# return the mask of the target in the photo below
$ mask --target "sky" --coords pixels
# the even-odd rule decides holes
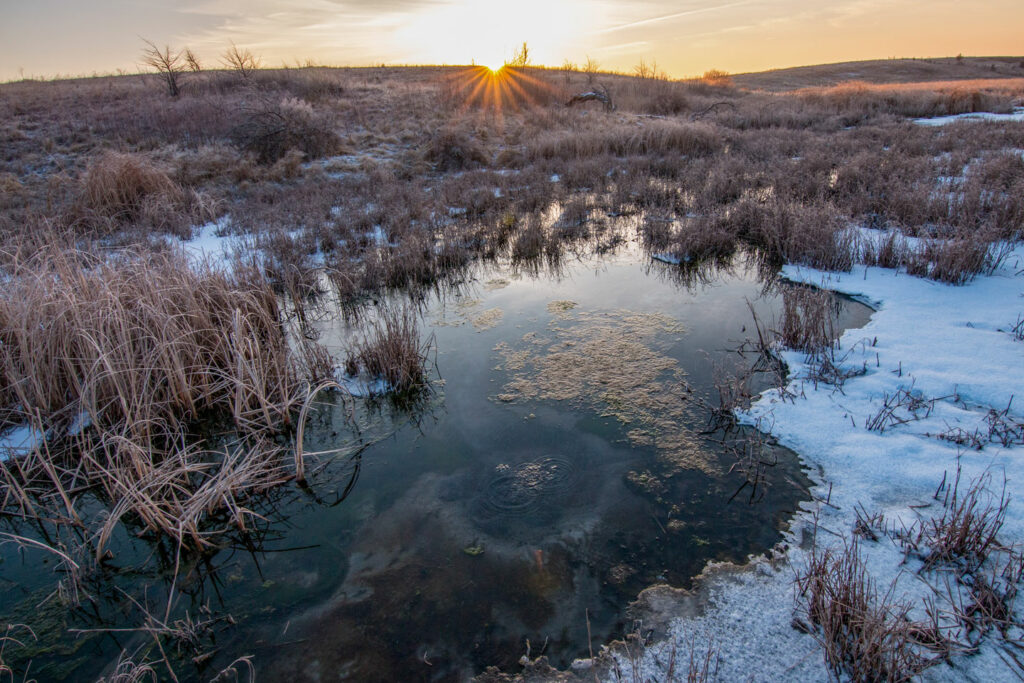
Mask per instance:
[[[629,72],[642,60],[673,77],[695,76],[713,68],[735,73],[793,66],[875,58],[1024,54],[1024,0],[517,0],[510,2],[475,0],[71,0],[0,0],[0,80],[140,71],[143,39],[178,49],[189,46],[207,67],[217,67],[221,53],[232,43],[261,57],[265,67],[308,63],[359,66],[377,64],[482,64],[499,67],[525,40],[533,62],[553,66],[594,60],[601,68]]]

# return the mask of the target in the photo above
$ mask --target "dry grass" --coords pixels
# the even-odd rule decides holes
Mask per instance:
[[[910,605],[892,601],[892,589],[882,594],[868,575],[860,556],[857,540],[838,551],[815,551],[808,567],[797,576],[797,584],[801,609],[809,624],[800,625],[817,639],[823,650],[826,664],[836,678],[860,682],[887,681],[909,681],[941,660],[933,654],[933,644],[919,636],[929,631],[928,625],[915,623],[909,617]]]
[[[391,390],[400,394],[408,394],[425,388],[427,381],[426,363],[433,339],[421,340],[416,311],[410,308],[383,310],[380,317],[369,324],[369,330],[350,353],[349,366],[360,368],[373,378],[383,379]]]
[[[786,347],[804,352],[813,356],[822,355],[833,348],[838,335],[835,326],[838,302],[833,294],[826,290],[797,286],[783,288],[782,292],[783,304],[783,314],[779,338]]]
[[[309,343],[292,350],[287,341],[278,299],[269,282],[254,270],[240,269],[231,274],[187,263],[182,256],[128,253],[112,260],[53,247],[12,263],[10,281],[0,301],[0,374],[3,378],[2,411],[4,424],[29,423],[50,436],[38,453],[4,467],[4,508],[31,518],[52,494],[69,520],[82,524],[76,505],[76,493],[95,485],[113,505],[110,515],[100,522],[95,551],[101,553],[115,526],[123,520],[199,547],[224,529],[244,528],[251,513],[241,501],[291,478],[282,465],[282,448],[267,437],[288,429],[304,394],[303,380],[323,374],[330,359]],[[218,450],[206,450],[198,439],[201,421],[228,419],[241,440]],[[216,514],[223,522],[209,526]]]
[[[163,171],[142,155],[106,151],[91,162],[82,177],[78,206],[81,221],[88,226],[107,232],[133,224],[140,224],[151,230],[173,232],[189,237],[189,226],[212,217],[212,207],[197,193],[182,188]]]
[[[530,154],[536,158],[574,160],[605,155],[622,157],[653,154],[664,155],[705,156],[722,148],[721,139],[711,127],[700,124],[687,124],[654,120],[646,122],[580,131],[561,132],[542,137],[531,146]]]
[[[966,492],[959,490],[960,474],[958,470],[952,489],[948,488],[942,516],[926,521],[921,528],[923,545],[927,548],[923,557],[926,567],[930,568],[942,564],[959,565],[965,573],[975,573],[985,564],[992,553],[1002,547],[997,538],[1005,521],[1009,500],[1005,484],[998,497],[989,490],[990,479],[987,475],[971,483]]]

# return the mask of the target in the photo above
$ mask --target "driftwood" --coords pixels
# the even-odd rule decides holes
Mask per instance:
[[[607,111],[613,111],[615,108],[611,94],[607,87],[601,85],[596,90],[577,94],[572,97],[566,104],[566,106],[572,106],[579,103],[584,103],[590,101],[598,101],[603,103],[604,107]]]

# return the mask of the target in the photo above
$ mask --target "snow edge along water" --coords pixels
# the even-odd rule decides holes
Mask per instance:
[[[753,558],[749,566],[710,565],[701,578],[699,608],[683,607],[691,616],[673,618],[667,639],[647,649],[634,672],[645,680],[662,680],[672,659],[684,661],[692,646],[699,660],[708,644],[718,651],[718,680],[829,681],[821,649],[812,636],[794,629],[795,575],[806,567],[810,557],[808,540],[815,536],[819,547],[840,547],[852,537],[857,507],[884,514],[890,524],[901,525],[941,514],[941,505],[931,499],[940,482],[963,467],[962,486],[988,474],[997,493],[1004,478],[1011,497],[1000,539],[1008,545],[1024,544],[1024,448],[990,443],[981,451],[965,450],[934,435],[958,427],[970,431],[981,424],[990,409],[1001,410],[1011,404],[1010,415],[1020,421],[1024,396],[1011,397],[1024,390],[1024,344],[1007,332],[1024,310],[1024,248],[1017,247],[997,272],[959,287],[917,278],[892,270],[863,266],[847,274],[786,265],[783,277],[873,302],[877,309],[866,327],[848,330],[840,340],[843,365],[867,369],[865,375],[849,379],[841,391],[808,382],[808,358],[797,352],[782,353],[791,371],[787,391],[799,397],[791,401],[779,390],[766,391],[741,419],[769,431],[801,456],[815,482],[814,501],[803,505],[788,531],[783,559]],[[893,585],[895,598],[915,604],[910,617],[923,618],[923,599],[936,595],[921,571],[921,561],[906,557],[897,544],[886,538],[859,544],[867,569],[881,592]],[[990,637],[976,655],[955,657],[950,665],[933,666],[920,676],[927,681],[1004,680],[1013,675]],[[880,432],[867,430],[866,423],[900,388],[937,401],[927,417]],[[619,653],[620,668],[629,673],[633,664]]]

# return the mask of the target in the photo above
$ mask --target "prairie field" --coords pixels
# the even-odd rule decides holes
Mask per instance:
[[[1024,420],[1011,392],[1022,342],[1021,241],[1024,225],[1024,57],[868,61],[675,81],[644,65],[630,76],[572,67],[317,67],[180,72],[177,96],[159,74],[0,83],[0,542],[2,557],[0,676],[57,681],[76,666],[93,680],[253,680],[258,672],[315,681],[331,667],[361,680],[676,680],[732,680],[744,667],[707,597],[714,586],[725,605],[771,574],[793,627],[772,642],[814,655],[791,665],[805,679],[900,680],[947,669],[957,676],[1023,674],[1024,625],[1014,603],[1023,568],[1024,513],[1013,506],[1016,466],[968,461],[979,451],[1009,460],[1024,448]],[[883,327],[894,310],[910,321],[931,298],[966,316],[998,303],[998,321],[961,321],[998,337],[989,373],[1003,385],[926,369],[928,321]],[[895,439],[920,438],[941,454],[906,466],[884,496],[829,457],[848,446],[821,445],[792,424],[833,424],[805,406],[825,402],[872,440],[864,452],[919,453]],[[649,534],[640,549],[590,523],[578,488],[645,500],[620,535]],[[541,601],[498,618],[467,587],[474,575]],[[282,562],[270,547],[280,536],[292,545],[337,545],[337,572]],[[924,606],[893,601],[890,549],[931,586]],[[429,631],[463,619],[476,631],[430,646]],[[511,445],[532,429],[548,450],[590,449],[584,458]],[[553,543],[530,534],[563,518],[577,525]],[[491,468],[457,480],[456,451]],[[337,539],[303,536],[329,517],[346,531]],[[529,502],[531,511],[512,536],[499,522]],[[328,632],[349,659],[307,643]],[[483,487],[502,501],[465,502],[456,496]],[[578,573],[600,564],[591,603]],[[685,510],[700,503],[722,519],[696,522]],[[511,417],[517,428],[486,435],[480,426]],[[361,591],[376,592],[382,613],[369,617]],[[538,502],[557,499],[570,511],[553,513]],[[485,410],[463,397],[480,388]],[[690,610],[705,621],[667,621]],[[715,484],[683,484],[690,472]]]

